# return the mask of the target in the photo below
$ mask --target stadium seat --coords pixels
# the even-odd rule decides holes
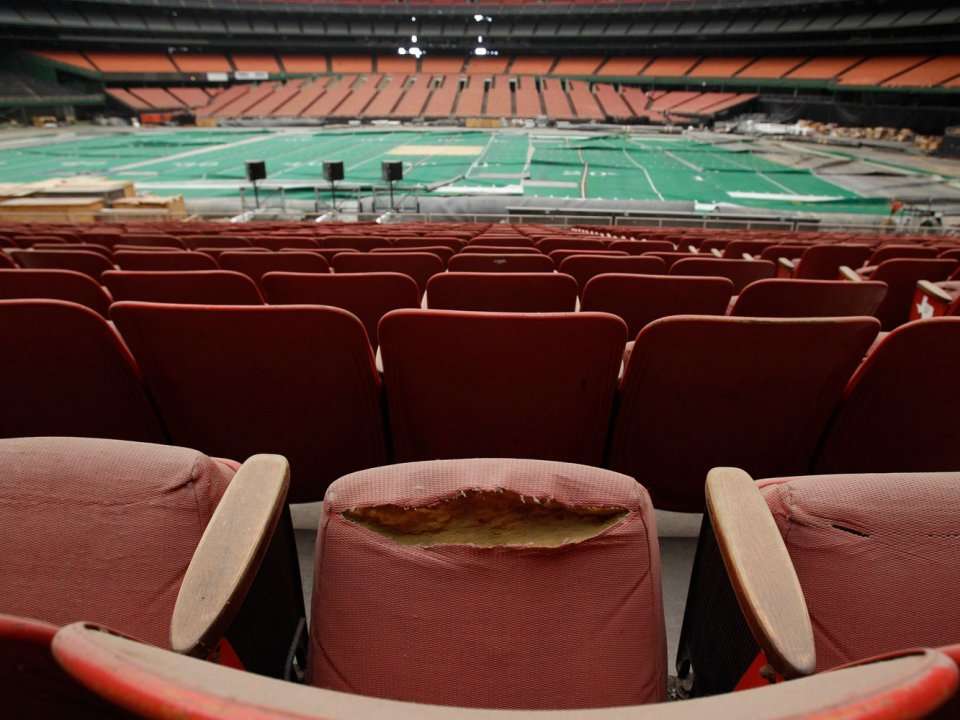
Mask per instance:
[[[112,295],[114,301],[134,301],[168,303],[215,305],[263,305],[264,301],[256,285],[246,276],[240,273],[221,270],[178,271],[106,271],[101,279]]]
[[[0,300],[29,299],[50,299],[66,301],[87,307],[105,318],[108,314],[111,298],[99,283],[93,280],[87,275],[69,270],[54,270],[0,269]]]
[[[419,290],[411,277],[400,273],[386,273],[309,274],[271,272],[263,277],[262,284],[267,300],[271,305],[327,305],[344,309],[355,315],[363,324],[370,342],[375,350],[378,345],[378,325],[382,317],[388,312],[395,309],[420,307]]]
[[[649,256],[613,256],[575,255],[563,260],[559,266],[559,272],[568,274],[576,279],[581,296],[590,279],[600,274],[630,274],[651,275],[666,274],[667,264],[660,258]]]
[[[597,313],[523,315],[475,312],[398,310],[385,315],[379,329],[392,435],[396,461],[467,457],[527,457],[600,465],[619,368],[627,331],[619,317]]]
[[[142,385],[135,362],[115,331],[103,317],[82,305],[56,300],[1,300],[0,305],[0,336],[15,344],[16,352],[0,353],[0,392],[4,407],[0,417],[0,437],[55,436],[82,436],[165,443],[166,436]]]
[[[472,273],[448,272],[432,276],[427,287],[427,304],[430,309],[475,311],[540,313],[547,312],[572,312],[576,309],[577,295],[577,281],[568,275],[557,273]]]
[[[733,487],[739,487],[742,495],[737,520],[747,525],[774,524],[792,561],[813,624],[817,672],[893,652],[898,648],[954,644],[960,635],[955,608],[956,576],[950,559],[955,552],[955,518],[950,509],[960,501],[960,476],[957,472],[859,475],[824,475],[755,480],[748,474],[732,467],[711,470],[706,486],[712,523],[704,523],[697,549],[678,660],[681,669],[694,668],[690,678],[695,697],[749,687],[750,677],[764,660],[747,627],[751,624],[738,607],[743,591],[737,587],[737,572],[726,559],[721,537],[713,532],[718,493],[729,498]]]
[[[950,413],[960,400],[951,378],[960,360],[960,318],[944,317],[908,323],[888,334],[876,346],[850,381],[842,403],[832,420],[821,444],[814,467],[817,474],[864,472],[900,472],[945,471],[960,468],[960,432]]]
[[[869,274],[869,280],[887,283],[887,292],[876,313],[882,324],[883,330],[889,331],[908,321],[910,316],[912,302],[918,282],[922,280],[933,282],[946,280],[958,266],[958,261],[943,259],[898,259],[885,260]],[[860,274],[848,267],[842,267],[841,272],[846,279],[858,283],[864,281]]]
[[[773,278],[776,274],[776,265],[769,261],[754,260],[755,261],[714,258],[691,258],[681,259],[670,266],[670,275],[726,277],[734,283],[734,294],[736,295],[752,282],[767,278]]]
[[[252,245],[247,238],[235,235],[228,235],[214,234],[206,235],[197,234],[193,235],[182,235],[182,243],[189,249],[196,250],[202,247],[211,248],[233,248]]]
[[[949,281],[934,283],[924,280],[918,282],[911,307],[910,321],[932,317],[960,315],[960,281]]]
[[[537,255],[544,255],[538,250],[529,246],[520,246],[516,247],[487,245],[468,245],[461,250],[458,254],[482,254],[505,255],[517,254],[526,255],[532,254]]]
[[[473,254],[464,252],[456,255],[450,260],[448,268],[451,272],[495,273],[529,273],[534,272],[553,273],[555,269],[554,263],[548,256],[541,254]]]
[[[125,233],[109,239],[109,246],[114,249],[127,248],[138,248],[148,250],[154,250],[166,248],[184,249],[184,244],[181,239],[170,235],[153,235],[145,234]],[[95,238],[90,238],[90,242],[95,242]],[[109,238],[106,234],[100,238]]]
[[[517,247],[533,249],[535,244],[530,238],[514,235],[507,235],[495,234],[497,235],[479,236],[474,238],[468,242],[464,249],[468,249],[483,246],[492,246]]]
[[[288,236],[279,236],[264,234],[255,236],[250,238],[250,242],[254,247],[268,249],[273,251],[286,250],[310,250],[319,248],[316,240],[310,237]]]
[[[367,253],[376,248],[387,247],[391,246],[389,240],[383,237],[369,236],[358,236],[337,234],[324,239],[318,239],[321,248],[332,247],[344,247],[364,253]]]
[[[798,279],[825,280],[833,280],[838,279],[841,265],[857,268],[863,265],[872,253],[872,249],[869,245],[849,244],[822,244],[810,246],[796,262],[785,258],[779,259],[779,267],[783,269],[787,277]]]
[[[235,252],[271,254],[275,251],[263,247],[243,246],[237,246],[235,247],[203,247],[195,248],[196,252],[202,253],[210,256],[219,264],[219,259],[222,254],[229,252]],[[301,252],[299,249],[294,252]]]
[[[115,255],[116,264],[122,270],[145,271],[181,271],[214,270],[218,269],[217,262],[211,257],[202,253],[193,251],[171,252],[137,251],[117,251]]]
[[[548,255],[557,267],[567,258],[574,256],[609,257],[609,256],[618,257],[628,257],[630,253],[620,250],[611,250],[601,249],[597,250],[591,249],[587,250],[577,249],[562,249],[551,251]]]
[[[0,269],[16,268],[18,266],[16,264],[10,256],[4,252],[0,252]]]
[[[335,256],[332,263],[335,273],[397,272],[407,275],[416,282],[421,295],[425,291],[428,280],[434,275],[444,271],[444,263],[438,256],[424,252],[394,253],[348,253]]]
[[[922,258],[936,258],[939,252],[936,248],[932,247],[917,245],[887,244],[875,250],[865,264],[872,267],[877,266],[889,259]]]
[[[696,253],[688,252],[654,251],[645,252],[643,256],[652,257],[657,257],[661,259],[666,263],[668,271],[680,260],[691,258],[696,259],[702,259],[703,255]]]
[[[761,254],[766,249],[775,245],[776,243],[771,241],[755,240],[733,240],[726,245],[722,252],[722,257],[729,259],[744,259],[745,254],[753,256]]]
[[[93,252],[101,255],[109,261],[112,261],[113,255],[110,249],[102,245],[90,243],[36,243],[31,246],[33,250],[52,250],[73,251],[77,250]]]
[[[0,569],[8,589],[0,600],[0,612],[61,626],[82,619],[102,623],[152,644],[201,657],[214,656],[226,634],[233,654],[249,661],[248,668],[264,668],[263,659],[248,655],[246,641],[253,632],[284,632],[287,641],[280,658],[274,657],[275,676],[281,675],[295,627],[288,615],[304,617],[302,598],[294,598],[293,607],[286,605],[285,587],[269,586],[273,599],[251,629],[248,599],[263,597],[263,588],[253,589],[262,562],[266,576],[276,577],[277,566],[291,559],[275,553],[274,534],[284,517],[289,468],[283,457],[259,455],[240,463],[213,459],[193,450],[171,446],[86,438],[44,437],[0,440],[0,492],[3,496]],[[293,588],[300,584],[299,573],[283,566]]]
[[[264,450],[286,456],[293,467],[290,502],[320,500],[329,482],[350,471],[385,463],[386,457],[380,409],[380,389],[372,352],[361,323],[351,314],[332,307],[277,307],[176,305],[123,302],[112,305],[111,315],[141,366],[144,378],[173,443],[197,448],[218,457],[244,457]]]
[[[879,282],[869,282],[853,283],[840,281],[777,279],[768,279],[754,282],[745,287],[737,298],[729,315],[744,317],[819,317],[874,316],[886,293],[886,284]]]
[[[244,274],[252,280],[262,289],[262,276],[270,272],[309,273],[330,274],[330,264],[320,255],[309,252],[272,252],[268,253],[226,252],[219,257],[220,268]]]
[[[94,252],[79,250],[12,250],[9,254],[19,266],[28,269],[49,269],[70,270],[86,275],[99,282],[100,275],[103,271],[113,269],[113,263],[102,255]]]
[[[728,278],[667,276],[661,275],[602,274],[594,277],[588,281],[582,295],[581,311],[607,312],[621,317],[628,326],[628,338],[633,338],[649,323],[662,317],[685,314],[706,315],[725,315],[733,293],[733,284]]]
[[[571,237],[554,237],[540,240],[535,243],[536,248],[543,253],[548,254],[556,250],[605,250],[607,243],[599,238],[596,239]]]
[[[341,253],[358,253],[361,251],[351,248],[330,247],[326,248],[314,249],[307,251],[323,257],[331,265],[334,256]],[[304,252],[301,250],[291,250],[283,249],[279,252]]]
[[[656,508],[685,512],[703,512],[703,480],[710,468],[729,465],[743,468],[759,477],[804,473],[810,466],[820,437],[850,378],[876,336],[880,325],[874,318],[812,319],[753,319],[722,317],[674,316],[655,321],[639,332],[622,378],[607,467],[631,476],[649,489]]]
[[[778,264],[778,271],[780,265],[779,261],[782,257],[795,262],[799,258],[812,246],[808,244],[784,243],[778,243],[764,248],[757,257],[762,260],[767,260],[772,261]],[[792,277],[792,272],[786,272],[785,276]]]
[[[455,251],[449,247],[442,245],[433,246],[429,245],[424,245],[412,246],[403,245],[401,246],[386,248],[375,248],[370,253],[386,253],[390,254],[415,252],[420,253],[426,252],[436,255],[442,260],[445,268]]]
[[[672,242],[652,240],[647,241],[627,240],[615,240],[609,244],[608,249],[612,251],[624,251],[631,255],[641,255],[648,252],[672,252],[676,249]]]

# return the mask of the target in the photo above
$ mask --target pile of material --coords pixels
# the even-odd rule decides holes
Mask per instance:
[[[918,135],[908,128],[874,127],[848,127],[840,126],[834,123],[823,123],[801,119],[798,124],[803,127],[808,127],[819,135],[827,137],[912,144],[925,153],[931,154],[938,150],[942,141],[942,137],[936,136]]]

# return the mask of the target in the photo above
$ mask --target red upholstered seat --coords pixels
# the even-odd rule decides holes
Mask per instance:
[[[760,259],[778,262],[782,257],[791,260],[798,259],[812,246],[808,244],[788,243],[778,243],[769,246],[762,250],[759,255]]]
[[[724,248],[722,252],[723,258],[732,259],[743,259],[743,254],[759,255],[766,249],[775,245],[776,243],[772,241],[756,240],[735,240],[729,242]]]
[[[767,278],[773,278],[776,274],[776,267],[773,262],[761,260],[750,261],[746,260],[711,258],[686,258],[678,261],[670,266],[670,274],[676,275],[724,277],[730,279],[734,285],[734,294],[738,294],[745,287],[752,282]]]
[[[0,252],[0,269],[16,268],[17,267],[12,258],[8,254],[4,252]]]
[[[884,330],[891,330],[908,321],[914,293],[920,280],[935,282],[947,279],[958,266],[958,261],[946,259],[891,259],[879,264],[869,278],[874,281],[887,283],[888,291],[877,311],[877,316],[881,321]]]
[[[608,249],[616,251],[624,251],[631,255],[641,255],[648,252],[671,252],[675,250],[675,246],[672,242],[664,240],[650,240],[646,241],[628,240],[616,240],[609,244]]]
[[[793,273],[794,278],[803,279],[836,280],[839,275],[840,266],[847,266],[853,268],[858,268],[870,257],[872,250],[869,245],[851,244],[831,244],[829,245],[815,245],[806,250],[800,258]]]
[[[720,317],[674,316],[655,321],[640,331],[624,373],[608,462],[610,468],[634,477],[649,490],[657,508],[689,512],[702,512],[704,479],[711,468],[718,466],[742,467],[756,477],[803,473],[810,467],[818,440],[849,379],[879,330],[877,320],[869,318],[819,319],[752,319]]]
[[[955,421],[953,410],[960,401],[957,385],[951,380],[960,360],[960,317],[941,317],[909,323],[889,333],[872,351],[849,383],[842,403],[825,434],[814,470],[821,473],[942,471],[960,468],[960,428]]]
[[[280,307],[225,306],[219,307],[125,302],[114,304],[110,313],[141,365],[147,385],[174,443],[200,448],[213,456],[244,457],[264,451],[285,455],[292,466],[290,502],[320,500],[328,483],[349,471],[385,463],[385,450],[380,408],[380,389],[372,352],[361,323],[350,313],[331,307],[284,306]]]
[[[603,240],[596,238],[559,237],[557,238],[546,238],[538,241],[534,244],[538,250],[543,253],[548,254],[556,250],[605,250],[607,243]]]
[[[191,251],[176,252],[136,251],[119,251],[114,254],[118,268],[125,270],[154,271],[175,271],[214,270],[218,269],[217,262],[211,257],[203,253]]]
[[[427,302],[431,309],[484,311],[501,312],[572,312],[576,309],[577,293],[577,282],[569,275],[557,273],[467,273],[449,272],[433,276],[427,286]]]
[[[531,246],[527,245],[518,246],[514,247],[510,246],[479,245],[471,244],[463,248],[458,254],[493,254],[497,255],[526,254],[542,255],[543,253]]]
[[[104,317],[107,316],[111,299],[100,284],[87,275],[69,270],[34,270],[20,269],[16,270],[0,269],[0,299],[53,299],[66,301],[85,306]]]
[[[631,478],[595,468],[545,461],[480,459],[402,464],[355,473],[332,484],[325,498],[315,565],[309,681],[321,687],[390,699],[485,708],[589,708],[664,700],[666,675],[659,558],[654,515],[647,492]],[[356,511],[385,506],[416,508],[464,498],[466,494],[499,502],[540,504],[566,508],[614,508],[625,515],[605,530],[595,529],[582,541],[524,538],[525,521],[514,521],[518,535],[503,537],[501,546],[485,546],[483,538],[424,540],[424,546],[407,544],[358,523]],[[497,506],[476,511],[500,517]]]
[[[730,313],[735,316],[748,317],[822,317],[871,316],[875,314],[886,293],[886,285],[879,282],[854,283],[836,280],[813,280],[767,279],[750,283],[739,295]]]
[[[262,305],[264,301],[252,279],[239,273],[220,270],[202,270],[198,271],[108,271],[101,276],[104,284],[110,291],[115,301],[133,301],[216,305]]]
[[[760,481],[762,492],[784,539],[803,589],[814,629],[818,671],[906,647],[960,643],[960,617],[955,603],[960,584],[955,562],[960,546],[956,530],[956,510],[960,505],[960,472],[918,474],[826,475]]]
[[[667,265],[668,271],[675,264],[681,260],[689,258],[699,259],[704,256],[693,252],[675,251],[650,251],[643,254],[649,256],[661,258]]]
[[[332,265],[336,273],[396,272],[410,276],[416,282],[422,296],[430,277],[444,271],[444,263],[438,256],[424,252],[394,253],[347,253],[334,257]]]
[[[376,349],[378,342],[377,328],[381,318],[388,312],[395,309],[420,307],[419,290],[413,279],[407,275],[398,273],[374,273],[316,274],[271,272],[263,277],[262,283],[268,302],[272,305],[306,304],[327,305],[344,309],[355,315],[362,322],[371,345]]]
[[[309,252],[273,252],[269,253],[247,252],[224,252],[219,259],[220,266],[225,270],[229,270],[241,273],[247,276],[257,284],[262,290],[261,279],[266,273],[273,272],[320,273],[330,274],[330,266],[326,259],[320,255]]]
[[[110,249],[102,245],[91,243],[34,243],[31,247],[35,250],[53,250],[72,251],[76,250],[92,252],[101,255],[108,260],[112,260],[112,253]]]
[[[600,465],[618,372],[627,330],[621,319],[601,313],[525,314],[400,310],[385,315],[379,329],[394,450],[398,461],[467,457],[529,457]]]
[[[19,266],[29,269],[53,269],[70,270],[84,274],[98,281],[101,273],[114,268],[113,263],[98,253],[81,250],[14,250],[9,253]]]
[[[249,239],[238,235],[220,234],[212,234],[208,235],[200,234],[182,235],[183,244],[189,248],[195,250],[202,247],[209,248],[221,248],[232,249],[238,247],[251,245]]]
[[[517,254],[477,254],[465,252],[455,255],[450,261],[448,267],[451,272],[512,273],[520,273],[541,272],[552,273],[556,269],[553,261],[547,256],[539,253]]]
[[[559,271],[573,276],[577,281],[581,297],[586,286],[590,279],[598,275],[611,273],[620,274],[636,274],[649,275],[666,274],[667,264],[660,258],[649,256],[633,256],[611,257],[584,255],[576,255],[563,260],[560,264]]]
[[[5,591],[0,594],[0,612],[62,625],[83,619],[101,623],[155,645],[169,647],[170,622],[180,585],[200,538],[220,498],[237,469],[235,463],[213,460],[195,451],[172,446],[63,437],[0,439],[0,573]]]
[[[534,248],[534,243],[530,238],[514,235],[498,235],[478,236],[469,241],[465,248],[465,250],[479,246],[504,246],[530,248]]]
[[[0,437],[55,435],[113,438],[165,443],[166,437],[145,392],[135,362],[115,331],[105,319],[86,307],[57,300],[1,300],[0,305],[0,335],[8,340],[9,350],[0,354],[0,395],[3,399],[3,409],[0,413]]]
[[[396,247],[382,248],[375,248],[370,252],[375,253],[385,253],[390,254],[415,252],[419,253],[426,252],[437,256],[442,260],[445,268],[451,257],[455,254],[455,249],[444,245],[408,245],[404,244]],[[456,243],[458,250],[460,243]]]
[[[936,258],[939,253],[938,249],[932,247],[920,245],[886,244],[875,250],[865,264],[868,266],[877,266],[886,261],[892,259],[921,258]]]
[[[621,317],[628,325],[628,337],[633,338],[649,323],[662,317],[684,314],[711,315],[724,315],[733,293],[733,283],[726,278],[712,277],[691,277],[656,275],[601,274],[588,281],[582,295],[581,310],[607,312]]]
[[[577,256],[604,257],[604,256],[623,257],[629,256],[628,252],[621,250],[595,249],[561,249],[551,251],[548,255],[557,267],[566,259],[570,257]]]

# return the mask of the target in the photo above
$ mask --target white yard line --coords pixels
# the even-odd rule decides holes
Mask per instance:
[[[661,201],[664,201],[665,199],[656,187],[648,170],[642,165],[632,158],[624,147],[622,151],[625,157],[634,165],[643,171],[647,181],[654,192]]]
[[[154,164],[172,161],[204,154],[217,151],[244,146],[277,138],[276,134],[272,133],[259,137],[250,138],[232,143],[211,146],[176,154],[116,167],[110,168],[108,172],[122,172],[148,166]]]

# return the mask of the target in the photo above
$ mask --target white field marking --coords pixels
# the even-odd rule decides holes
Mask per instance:
[[[487,146],[469,145],[431,145],[427,144],[417,145],[397,145],[387,151],[386,155],[423,156],[477,156],[482,154],[489,145],[489,140]]]
[[[653,182],[651,175],[645,167],[632,158],[624,147],[622,151],[625,157],[634,165],[643,171],[647,181],[654,192],[661,201],[665,200]]]
[[[767,200],[781,200],[795,202],[819,202],[843,200],[843,196],[813,195],[802,195],[790,193],[771,193],[738,191],[728,191],[726,194],[730,197],[744,199]]]
[[[732,158],[724,157],[722,159],[740,168],[754,173],[772,185],[790,194],[794,193],[793,189],[771,178],[761,171],[743,164]],[[728,195],[735,196],[731,193],[728,193]]]
[[[704,168],[698,166],[692,163],[677,156],[671,151],[668,150],[663,153],[677,162],[699,173],[703,173]]]
[[[578,156],[581,162],[581,175],[579,185],[581,199],[586,199],[587,195],[586,196],[587,174],[589,169],[589,165],[585,159],[582,150],[577,150]]]
[[[171,161],[203,154],[252,144],[269,139],[274,139],[278,136],[272,133],[259,137],[250,138],[240,141],[219,145],[212,146],[161,157],[121,166],[110,168],[108,172],[120,172],[139,168],[154,164]]]
[[[478,165],[485,159],[497,135],[496,133],[490,133],[490,136],[485,146],[483,146],[482,151],[476,157],[464,174],[464,178],[469,178]]]

